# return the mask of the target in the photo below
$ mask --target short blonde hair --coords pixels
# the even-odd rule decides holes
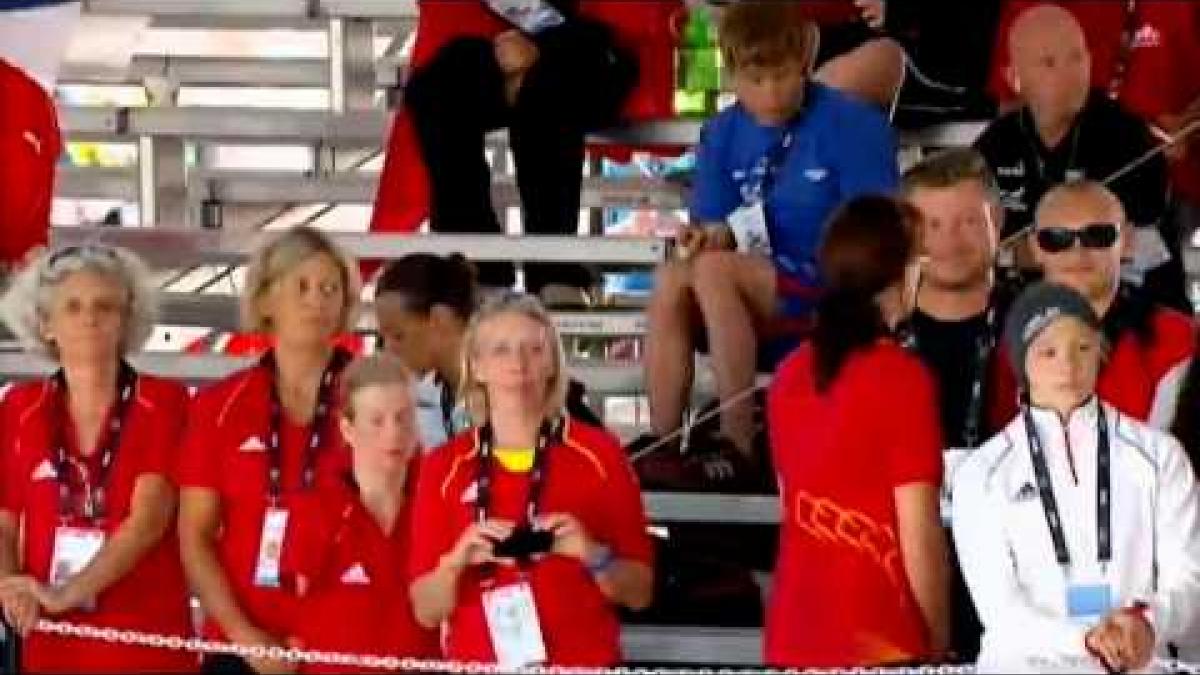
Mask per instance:
[[[342,415],[348,419],[354,419],[354,396],[361,390],[369,387],[399,385],[410,391],[409,395],[415,399],[411,392],[415,380],[410,369],[397,357],[387,354],[378,354],[357,358],[349,364],[343,372],[340,379],[340,398]]]
[[[255,332],[269,332],[273,330],[270,318],[263,315],[259,307],[261,301],[274,284],[312,256],[324,254],[334,259],[341,271],[343,286],[343,307],[339,325],[342,332],[353,330],[357,321],[362,283],[357,266],[327,234],[309,226],[299,226],[284,232],[256,249],[247,270],[246,288],[241,298],[240,309],[242,325],[247,330]]]
[[[30,351],[59,359],[57,347],[44,336],[43,327],[60,285],[71,275],[82,272],[94,273],[113,279],[124,289],[126,297],[122,335],[118,352],[123,355],[139,350],[152,333],[158,314],[158,295],[147,267],[137,255],[126,249],[97,243],[68,246],[43,252],[15,276],[3,299],[1,309],[4,322]]]
[[[552,353],[552,372],[549,379],[543,413],[544,419],[551,419],[562,415],[566,402],[569,383],[564,350],[555,325],[549,314],[535,297],[519,293],[505,293],[487,300],[469,321],[463,341],[462,362],[462,383],[458,394],[476,426],[488,423],[490,413],[485,385],[477,379],[475,362],[478,338],[481,327],[491,320],[503,315],[519,315],[538,323],[543,327]]]

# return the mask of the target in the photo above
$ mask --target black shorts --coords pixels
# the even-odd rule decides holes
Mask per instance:
[[[833,59],[853,51],[869,41],[883,37],[881,33],[871,28],[864,21],[854,21],[822,25],[818,25],[819,41],[815,67],[818,68],[827,62]]]

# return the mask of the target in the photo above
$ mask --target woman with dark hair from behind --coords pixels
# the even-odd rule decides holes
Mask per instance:
[[[375,302],[377,321],[384,351],[400,358],[420,378],[417,387],[417,413],[422,443],[426,450],[432,450],[471,425],[469,416],[458,398],[462,377],[462,342],[468,322],[479,304],[479,289],[474,265],[459,254],[444,256],[420,253],[408,255],[391,262],[383,269],[376,283]],[[587,407],[582,384],[571,379],[568,390],[567,407],[572,415],[593,426],[602,426],[601,420]]]
[[[847,202],[831,220],[818,256],[828,289],[818,308],[814,335],[779,367],[768,394],[768,424],[784,513],[776,575],[766,621],[765,660],[773,666],[840,667],[909,663],[934,659],[945,650],[948,638],[948,555],[937,508],[943,461],[934,382],[919,361],[891,338],[892,329],[906,310],[905,298],[915,258],[915,211],[888,197],[866,196]]]

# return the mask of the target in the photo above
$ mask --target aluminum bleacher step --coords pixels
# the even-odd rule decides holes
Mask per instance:
[[[709,666],[743,666],[760,664],[762,660],[762,630],[757,628],[727,628],[680,626],[657,626],[625,625],[622,630],[622,648],[627,661],[650,663],[681,664],[699,664]]]
[[[196,294],[176,291],[160,294],[161,308],[159,323],[168,326],[200,327],[226,331],[240,330],[238,304],[240,299],[233,295],[213,293]],[[559,333],[564,336],[599,336],[612,337],[645,335],[646,326],[645,315],[641,311],[596,309],[587,311],[553,312],[552,315]],[[375,327],[372,306],[363,307],[360,329],[369,330]]]
[[[138,368],[146,372],[199,385],[220,379],[237,370],[253,363],[254,358],[207,354],[182,354],[174,352],[142,352],[131,356],[130,360]],[[570,368],[572,376],[583,382],[589,391],[598,394],[638,394],[644,392],[642,368],[640,364],[618,365],[597,365],[589,363],[571,363]],[[0,378],[22,380],[48,376],[56,367],[49,362],[18,351],[0,352]],[[711,380],[702,375],[700,390],[711,390]]]
[[[515,236],[501,235],[445,235],[427,236],[396,234],[330,232],[330,236],[350,255],[358,259],[386,260],[420,252],[444,255],[457,252],[475,261],[507,261],[578,262],[607,267],[651,267],[667,259],[670,245],[666,239],[643,237]],[[143,256],[151,264],[164,267],[183,267],[208,264],[242,264],[257,244],[272,233],[154,227],[111,227],[54,227],[51,239],[56,246],[100,242],[127,247]]]
[[[250,204],[263,205],[322,203],[349,204],[372,204],[376,196],[379,174],[372,172],[342,172],[325,176],[311,176],[296,171],[196,171],[188,176],[188,188],[194,205],[209,200],[230,205]],[[661,179],[585,177],[582,184],[581,206],[585,208],[617,207],[666,210],[685,208],[684,187],[678,183]],[[55,192],[57,197],[71,199],[98,199],[134,202],[139,198],[138,173],[135,168],[87,167],[65,167],[59,167]],[[493,203],[499,206],[515,206],[520,204],[515,178],[506,177],[493,180]]]
[[[136,138],[142,136],[251,142],[321,142],[331,145],[379,145],[384,137],[391,114],[383,110],[367,110],[338,113],[321,110],[276,109],[225,107],[145,107],[62,106],[59,110],[61,126],[68,137],[113,140]],[[594,144],[692,146],[698,141],[702,120],[680,118],[651,121],[593,133],[587,139]],[[901,144],[928,147],[949,147],[969,145],[985,127],[984,122],[957,122],[901,134]],[[494,134],[498,138],[506,135],[500,130]]]
[[[219,18],[248,17],[291,19],[334,17],[348,17],[410,19],[417,18],[417,0],[84,0],[84,11],[95,14],[166,16],[175,15]]]

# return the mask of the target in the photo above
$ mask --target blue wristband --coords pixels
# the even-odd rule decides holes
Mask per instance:
[[[616,560],[616,558],[611,548],[604,545],[596,545],[593,550],[586,563],[587,568],[593,577],[599,576],[608,571]]]

